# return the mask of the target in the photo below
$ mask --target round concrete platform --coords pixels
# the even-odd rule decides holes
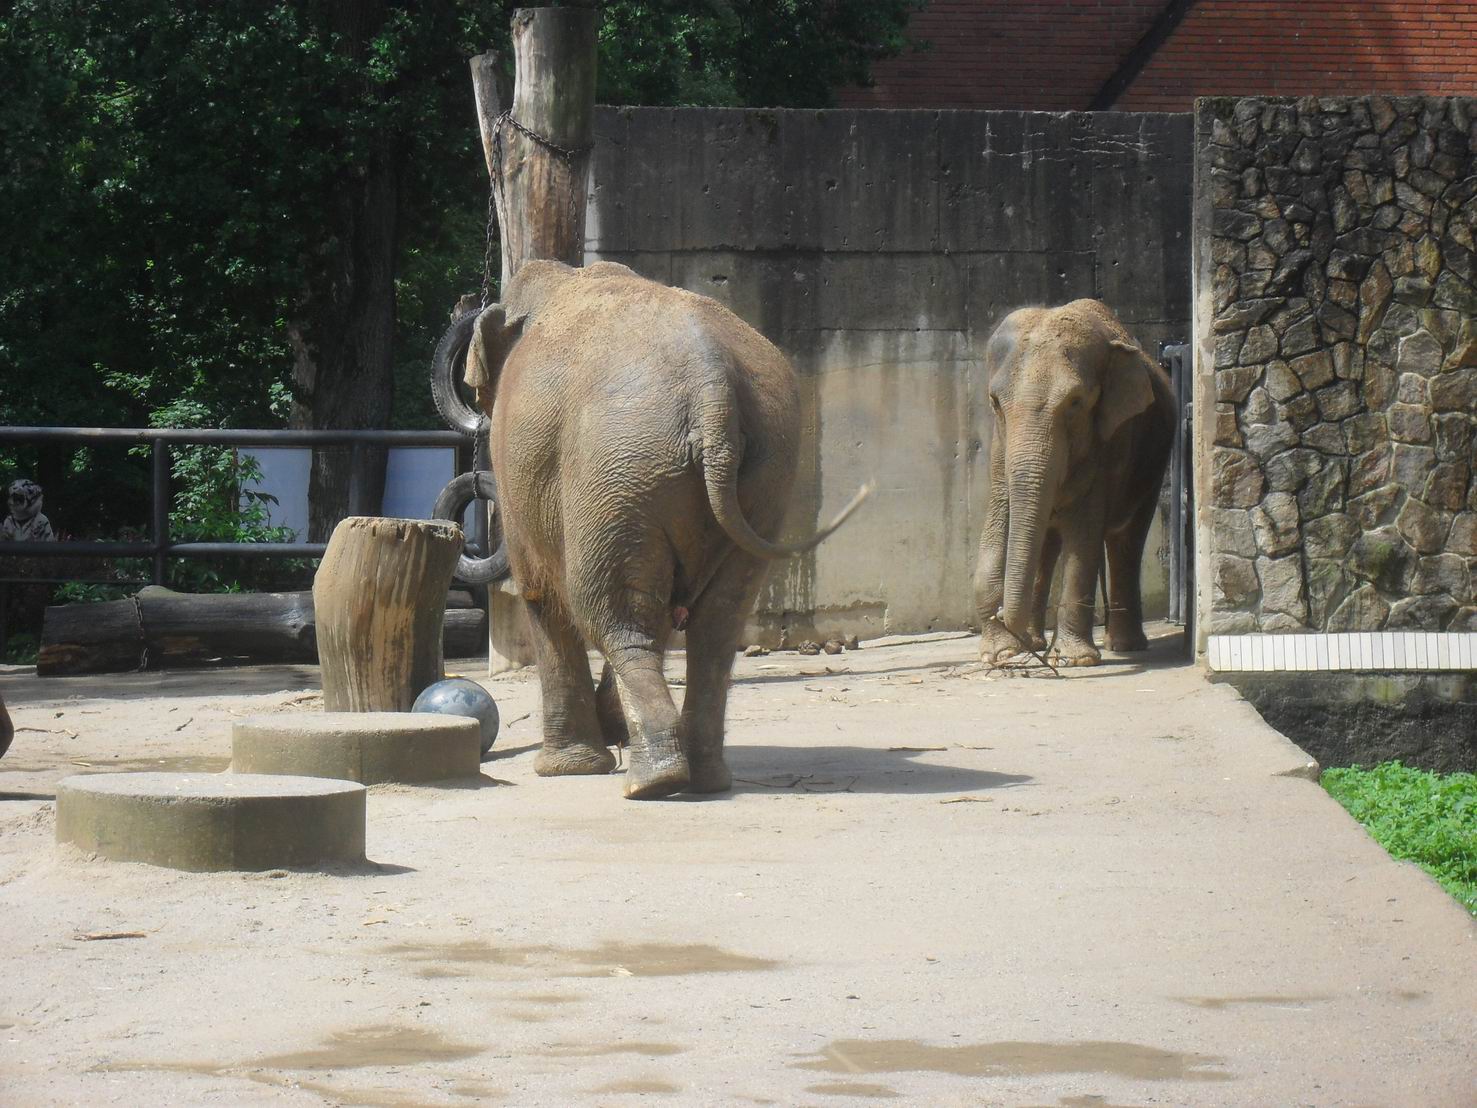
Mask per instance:
[[[325,862],[363,862],[365,844],[365,790],[360,784],[309,777],[148,772],[70,776],[60,781],[56,794],[56,840],[116,861],[140,862],[188,871],[251,870],[313,866]]]
[[[366,785],[386,782],[421,783],[479,776],[481,755],[480,729],[472,718],[418,713],[309,712],[255,716],[234,723],[232,736],[233,772],[287,774],[355,781]]]

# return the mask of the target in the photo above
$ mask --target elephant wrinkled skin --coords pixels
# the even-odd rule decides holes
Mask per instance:
[[[491,459],[512,572],[528,604],[541,681],[544,741],[535,766],[540,775],[608,773],[616,766],[608,746],[631,742],[625,794],[632,798],[725,791],[732,781],[723,756],[725,710],[731,666],[767,560],[810,549],[841,523],[860,498],[829,527],[805,542],[784,546],[770,540],[782,523],[799,448],[799,399],[793,370],[778,349],[726,309],[708,298],[651,282],[612,262],[577,269],[541,260],[524,263],[497,304],[479,315],[467,361],[467,378],[490,417]],[[687,632],[687,684],[680,714],[662,675],[663,652],[673,627]],[[606,658],[598,691],[589,677],[587,641]]]
[[[1085,298],[1057,308],[1023,308],[1008,315],[993,332],[984,354],[995,427],[991,453],[991,490],[975,581],[976,603],[981,629],[981,661],[994,664],[1027,649],[1044,650],[1046,606],[1058,557],[1065,559],[1053,654],[1066,664],[1095,664],[1101,658],[1092,636],[1096,588],[1106,547],[1108,604],[1107,643],[1114,650],[1144,650],[1139,565],[1159,496],[1173,435],[1175,406],[1169,377],[1142,351],[1106,305]]]

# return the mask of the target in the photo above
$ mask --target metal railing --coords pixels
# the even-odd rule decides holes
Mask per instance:
[[[370,446],[438,446],[458,448],[470,445],[466,437],[455,431],[197,429],[153,428],[0,427],[0,442],[59,442],[83,445],[122,444],[151,445],[152,477],[150,504],[150,541],[94,541],[12,542],[0,544],[0,557],[51,559],[66,557],[152,557],[152,582],[166,584],[167,559],[221,557],[320,558],[327,547],[322,543],[218,542],[172,542],[169,531],[170,487],[170,445],[265,446],[327,446],[347,444],[351,446],[349,515],[378,514],[379,506],[368,504],[357,464],[360,453]]]

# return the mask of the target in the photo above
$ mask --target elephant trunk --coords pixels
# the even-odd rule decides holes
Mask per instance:
[[[1012,633],[1024,640],[1028,631],[1047,524],[1052,512],[1051,500],[1056,484],[1056,468],[1048,451],[1042,450],[1025,457],[1011,459],[1008,466],[1009,524],[1005,563],[1004,624]]]

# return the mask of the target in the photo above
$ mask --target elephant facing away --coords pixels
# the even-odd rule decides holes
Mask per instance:
[[[994,427],[991,455],[991,489],[975,580],[976,604],[981,627],[981,660],[990,665],[1028,649],[1044,650],[1046,606],[1058,558],[1065,558],[1054,653],[1064,664],[1091,665],[1101,660],[1092,635],[1095,595],[1105,549],[1108,569],[1108,646],[1119,651],[1144,650],[1139,563],[1156,507],[1174,433],[1175,405],[1169,377],[1140,348],[1105,304],[1084,298],[1056,308],[1024,308],[1007,315],[988,340],[985,362]]]
[[[624,266],[602,262],[580,269],[538,259],[525,263],[503,291],[504,301],[480,313],[467,359],[467,379],[490,418],[491,456],[511,571],[528,605],[541,682],[544,740],[535,768],[542,776],[609,773],[616,764],[608,746],[630,741],[625,796],[632,798],[724,791],[732,784],[722,751],[730,669],[767,561],[810,549],[837,527],[867,493],[865,489],[830,526],[801,544],[781,545],[770,539],[781,526],[796,465],[800,434],[797,383],[791,366],[772,344],[714,300],[643,279]],[[687,632],[687,684],[680,714],[662,674],[663,654],[673,627]],[[590,676],[586,642],[601,651],[606,665],[597,690]]]

